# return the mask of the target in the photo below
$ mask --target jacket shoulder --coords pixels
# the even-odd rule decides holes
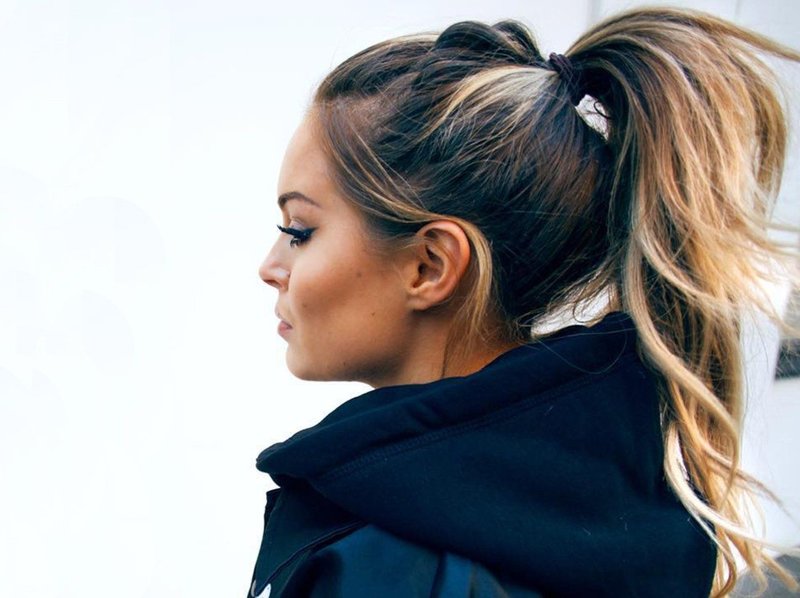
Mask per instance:
[[[410,598],[419,597],[450,598],[535,598],[541,594],[499,580],[483,566],[470,560],[448,552],[441,552],[404,540],[373,525],[365,525],[342,538],[311,553],[293,572],[280,594],[284,598],[312,597],[317,598],[341,598],[353,596],[380,596],[384,598]]]

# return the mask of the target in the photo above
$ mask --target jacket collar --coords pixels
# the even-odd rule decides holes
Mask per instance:
[[[386,387],[370,391],[346,402],[314,426],[297,433],[287,440],[268,447],[257,457],[257,468],[273,476],[278,484],[282,476],[289,476],[309,480],[334,477],[343,471],[352,471],[376,450],[447,428],[502,409],[530,397],[532,393],[543,394],[579,377],[600,375],[626,354],[631,354],[636,348],[635,326],[627,315],[616,311],[591,328],[575,325],[560,330],[538,343],[521,346],[501,355],[476,373],[462,377],[447,378],[429,383]]]

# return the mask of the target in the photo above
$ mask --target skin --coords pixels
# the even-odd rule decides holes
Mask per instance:
[[[299,230],[314,229],[307,241],[282,232],[258,271],[263,281],[278,290],[276,313],[281,321],[279,332],[287,342],[287,364],[293,375],[306,380],[358,380],[375,387],[432,381],[445,376],[464,375],[478,370],[510,346],[485,347],[455,364],[445,364],[446,343],[456,309],[447,302],[463,278],[470,259],[470,247],[463,229],[455,222],[444,220],[429,223],[419,231],[416,246],[381,252],[367,232],[363,217],[339,192],[330,176],[327,159],[315,138],[313,113],[300,124],[287,148],[279,176],[278,191],[283,226]]]

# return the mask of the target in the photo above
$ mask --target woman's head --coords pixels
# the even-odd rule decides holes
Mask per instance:
[[[576,297],[591,282],[599,289],[610,240],[610,203],[599,178],[610,169],[604,138],[581,119],[573,103],[571,82],[542,59],[529,33],[521,24],[505,22],[492,27],[474,22],[454,25],[438,36],[402,38],[382,43],[342,63],[319,86],[311,108],[288,150],[279,186],[282,194],[326,181],[319,198],[336,197],[342,215],[359,216],[361,234],[347,236],[348,241],[365,243],[356,255],[370,259],[373,271],[383,273],[374,293],[367,288],[371,278],[347,285],[361,302],[370,343],[353,344],[358,330],[345,324],[358,316],[343,316],[343,306],[356,304],[322,288],[336,271],[343,286],[340,268],[323,266],[326,260],[317,258],[317,266],[331,275],[317,281],[326,326],[315,326],[314,345],[291,339],[288,358],[291,369],[303,377],[335,378],[344,374],[375,384],[374,371],[368,379],[352,362],[354,346],[363,347],[371,367],[379,367],[384,380],[397,380],[386,369],[392,343],[385,346],[379,339],[394,339],[394,367],[402,370],[422,346],[437,375],[459,373],[530,337],[531,325],[554,306]],[[447,291],[423,310],[402,310],[401,303],[415,283],[401,272],[400,263],[412,274],[424,266],[421,257],[445,247],[436,265],[456,261]],[[320,342],[330,334],[351,350],[335,350],[326,361],[310,348],[330,350],[331,342]],[[314,241],[302,258],[321,250],[321,234],[314,233]],[[323,256],[343,255],[344,243],[328,249]],[[306,364],[315,363],[314,373],[299,366],[300,356]],[[402,376],[403,381],[426,379],[426,375]],[[309,209],[308,201],[290,205]],[[440,229],[446,222],[454,236]],[[444,330],[444,347],[437,341]]]

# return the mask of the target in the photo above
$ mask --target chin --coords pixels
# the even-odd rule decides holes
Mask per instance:
[[[340,363],[320,362],[298,356],[288,349],[286,356],[286,364],[288,369],[292,375],[299,379],[307,381],[351,381],[362,382],[372,385],[368,382],[369,376],[364,375],[364,372],[356,368],[348,367],[344,364]]]
[[[286,355],[286,364],[288,369],[292,375],[299,379],[307,381],[325,381],[336,380],[335,377],[325,375],[323,370],[318,367],[314,367],[314,364],[305,359],[299,358],[292,353],[290,348]]]
[[[313,371],[308,369],[304,364],[297,364],[292,359],[287,356],[286,363],[289,372],[298,379],[312,381],[318,380],[318,377],[314,376]]]

